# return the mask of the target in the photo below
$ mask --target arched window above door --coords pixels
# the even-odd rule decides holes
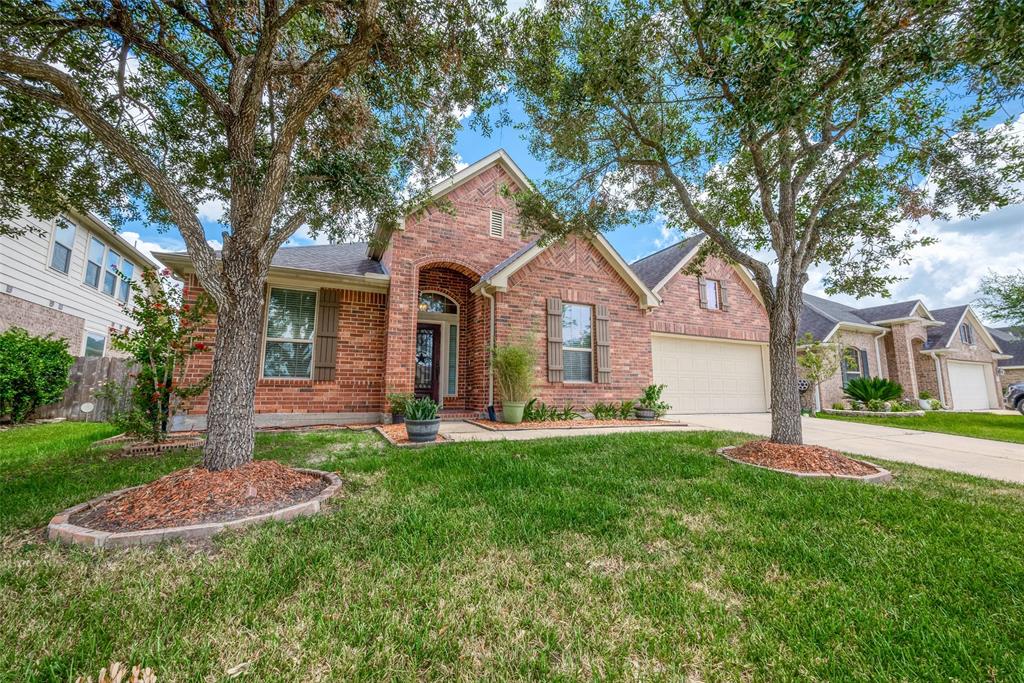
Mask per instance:
[[[449,314],[458,314],[458,305],[449,298],[439,293],[433,292],[424,292],[420,294],[418,307],[420,312],[428,313]]]

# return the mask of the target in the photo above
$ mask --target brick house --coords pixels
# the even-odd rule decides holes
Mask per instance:
[[[1017,382],[1024,382],[1024,338],[1019,328],[1005,327],[1001,328],[987,328],[1000,345],[1006,357],[999,361],[999,368],[1001,375],[1002,383],[1004,387]]]
[[[50,335],[68,340],[68,351],[74,356],[94,357],[120,355],[109,344],[110,328],[123,329],[132,323],[121,306],[131,298],[131,289],[121,275],[138,279],[142,269],[154,266],[145,255],[96,216],[69,211],[49,220],[39,220],[26,213],[14,221],[15,226],[26,231],[20,236],[0,236],[0,331],[19,326],[35,336]]]
[[[428,206],[409,215],[397,229],[380,232],[367,243],[281,248],[269,271],[261,370],[256,393],[257,424],[262,425],[362,422],[386,419],[386,393],[411,392],[436,399],[448,416],[476,415],[498,402],[488,364],[491,345],[533,338],[539,357],[534,394],[544,402],[585,408],[595,402],[636,398],[652,381],[668,384],[665,397],[678,412],[742,412],[768,410],[767,315],[745,270],[711,258],[699,277],[682,272],[700,242],[688,239],[629,265],[603,237],[573,237],[548,245],[520,232],[515,205],[501,190],[529,187],[529,180],[502,149],[435,185],[429,193],[449,207]],[[177,417],[175,429],[204,427],[208,397],[202,396]],[[186,254],[158,254],[158,258],[184,278],[192,294],[200,290]],[[187,373],[199,378],[212,367],[212,351],[194,356]]]
[[[919,299],[873,307],[855,308],[806,293],[798,333],[802,339],[807,334],[821,342],[835,345],[845,351],[840,370],[830,379],[802,395],[804,407],[828,407],[844,400],[843,389],[849,379],[862,376],[886,377],[903,385],[906,398],[915,398],[926,392],[953,410],[981,410],[1001,407],[1002,372],[998,364],[1010,358],[968,304],[930,311]]]

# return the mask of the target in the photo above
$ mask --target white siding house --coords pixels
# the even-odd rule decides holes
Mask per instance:
[[[130,296],[130,287],[117,275],[118,271],[137,280],[143,267],[155,267],[148,258],[93,215],[66,213],[46,222],[25,215],[18,222],[40,228],[44,234],[28,233],[19,237],[0,236],[0,331],[13,327],[21,327],[36,335],[48,334],[67,339],[71,355],[86,356],[117,355],[109,346],[109,331],[111,327],[122,329],[131,324],[121,306]]]

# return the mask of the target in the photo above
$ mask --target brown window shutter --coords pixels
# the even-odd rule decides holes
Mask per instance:
[[[595,332],[597,359],[597,382],[601,384],[611,384],[610,337],[610,318],[607,305],[599,304],[595,307],[595,315],[596,321]]]
[[[705,309],[707,308],[707,302],[706,281],[704,277],[701,275],[697,278],[699,294],[699,304],[700,308]]]
[[[547,335],[548,357],[548,381],[554,383],[560,383],[564,381],[562,322],[562,303],[559,297],[549,297],[547,301]]]
[[[728,311],[729,307],[727,295],[727,286],[724,280],[719,282],[719,306],[722,311]]]
[[[338,331],[339,290],[331,289],[320,289],[318,298],[316,338],[314,348],[314,381],[334,381],[336,374],[337,338]]]

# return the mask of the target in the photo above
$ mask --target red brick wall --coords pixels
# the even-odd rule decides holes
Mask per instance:
[[[716,258],[709,258],[703,269],[704,278],[721,280],[727,292],[728,311],[701,309],[697,277],[679,272],[657,293],[662,297],[662,304],[653,310],[650,321],[650,330],[659,332],[750,341],[767,342],[769,326],[767,312],[733,267]]]
[[[379,412],[384,409],[384,365],[385,317],[387,294],[341,290],[339,298],[339,316],[336,365],[336,379],[331,382],[315,382],[311,380],[259,379],[256,392],[256,413],[348,413]],[[212,370],[215,325],[212,321],[206,329],[210,349],[191,357],[185,381],[194,382]],[[192,414],[206,414],[209,394],[203,394],[191,403],[188,412]],[[192,275],[187,282],[189,297],[193,299],[200,289]]]
[[[558,405],[571,404],[580,410],[598,401],[635,399],[652,380],[651,345],[647,314],[640,307],[637,295],[589,241],[570,237],[565,243],[553,245],[512,277],[509,283],[509,291],[496,293],[498,342],[518,341],[523,335],[534,333],[539,358],[535,395],[546,403]],[[610,313],[611,384],[547,382],[546,315],[547,297],[557,296],[567,303],[606,304]]]
[[[433,208],[407,218],[404,230],[395,232],[383,260],[391,275],[390,296],[387,313],[387,358],[386,373],[389,390],[410,392],[413,386],[415,329],[421,269],[441,267],[462,274],[475,284],[483,274],[528,243],[520,235],[515,204],[500,193],[505,185],[515,192],[519,187],[500,165],[481,172],[446,195],[448,210]],[[473,294],[466,303],[466,328],[463,334],[470,349],[459,362],[465,364],[469,393],[467,407],[482,408],[487,396],[473,402],[473,395],[486,390],[486,369],[481,369],[481,363],[486,364],[488,301]],[[505,237],[500,239],[489,236],[490,212],[493,208],[505,213]]]
[[[431,291],[443,294],[454,301],[459,306],[459,339],[457,383],[457,396],[444,396],[443,403],[446,408],[463,409],[467,408],[471,394],[470,359],[473,343],[479,343],[479,338],[473,334],[470,323],[472,316],[470,302],[473,297],[468,290],[474,282],[467,276],[457,271],[444,267],[421,269],[419,280],[419,292]],[[440,377],[441,389],[442,395],[447,388],[447,378]],[[447,354],[447,349],[442,349],[441,354]]]

